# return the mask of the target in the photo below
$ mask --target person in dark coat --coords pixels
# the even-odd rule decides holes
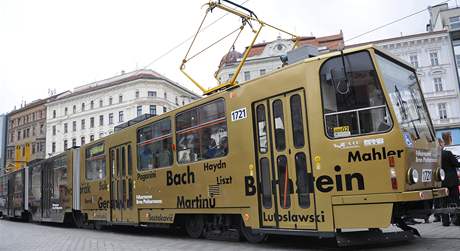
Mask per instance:
[[[448,197],[444,199],[443,207],[460,206],[459,190],[458,189],[459,183],[457,173],[457,169],[460,165],[456,156],[450,151],[446,150],[442,150],[442,159],[441,166],[445,173],[445,178],[442,184],[443,187],[447,187],[449,191]],[[449,146],[452,141],[450,133],[444,133],[442,135],[445,146]],[[442,214],[441,217],[443,226],[449,226],[450,224],[449,214]],[[452,220],[455,225],[460,225],[460,215],[456,215]]]

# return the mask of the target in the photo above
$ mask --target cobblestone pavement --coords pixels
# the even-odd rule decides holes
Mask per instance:
[[[301,237],[272,237],[264,244],[251,244],[244,242],[231,242],[200,239],[200,240],[191,239],[180,233],[169,231],[149,230],[133,228],[109,228],[101,231],[86,229],[67,228],[57,225],[44,225],[0,220],[0,250],[27,250],[40,251],[57,250],[61,251],[70,250],[143,250],[181,250],[194,251],[217,250],[221,251],[230,250],[319,250],[338,250],[334,245],[334,240],[323,240]],[[419,224],[415,226],[422,234],[422,238],[408,242],[383,246],[381,245],[369,246],[361,249],[384,250],[460,250],[460,227],[456,226],[444,227],[439,223],[431,223],[429,224]]]

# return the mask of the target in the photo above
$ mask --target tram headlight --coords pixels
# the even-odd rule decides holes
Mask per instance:
[[[445,179],[445,172],[442,168],[438,168],[437,173],[438,182],[439,181],[444,181]]]
[[[419,178],[419,174],[417,170],[413,168],[410,168],[408,171],[408,183],[410,184],[414,184],[418,182]]]

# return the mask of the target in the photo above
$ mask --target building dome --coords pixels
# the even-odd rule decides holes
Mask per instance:
[[[219,68],[227,64],[231,64],[237,62],[238,59],[242,58],[243,54],[235,50],[234,46],[231,51],[224,55],[221,60],[219,66]]]

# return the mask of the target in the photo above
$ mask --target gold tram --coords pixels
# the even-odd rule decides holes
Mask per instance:
[[[325,54],[305,59],[253,80],[237,85],[231,82],[211,91],[206,97],[172,111],[145,120],[106,137],[69,151],[60,162],[66,165],[67,174],[64,205],[43,199],[34,207],[45,208],[51,203],[50,211],[62,209],[51,221],[62,222],[69,219],[78,225],[86,223],[99,227],[105,225],[126,225],[160,227],[183,226],[191,237],[217,238],[221,237],[236,238],[241,234],[251,242],[262,242],[268,234],[280,234],[325,237],[336,237],[340,245],[347,245],[355,233],[374,234],[385,240],[390,236],[377,230],[395,224],[404,230],[401,238],[409,238],[418,232],[404,224],[406,218],[423,218],[430,214],[433,199],[446,196],[447,190],[440,187],[445,175],[440,167],[440,149],[436,143],[434,129],[414,69],[373,46],[369,45]],[[0,212],[10,217],[8,191],[13,173],[0,177]],[[18,209],[22,215],[30,215],[32,188],[28,187],[29,181],[25,179],[24,193],[25,203]],[[24,177],[29,180],[40,173],[43,180],[53,176],[40,169],[31,168]],[[32,220],[46,221],[41,210]]]
[[[393,58],[371,45],[327,54],[305,60],[262,77],[214,94],[175,110],[149,119],[102,139],[81,147],[81,165],[80,186],[81,212],[85,220],[99,224],[122,224],[145,225],[184,224],[189,235],[196,237],[237,228],[251,241],[262,241],[266,234],[294,234],[330,237],[342,234],[345,230],[385,228],[394,223],[405,229],[404,218],[413,217],[424,218],[431,208],[431,199],[446,196],[446,190],[439,188],[443,175],[440,165],[440,150],[436,144],[433,127],[413,68]]]

